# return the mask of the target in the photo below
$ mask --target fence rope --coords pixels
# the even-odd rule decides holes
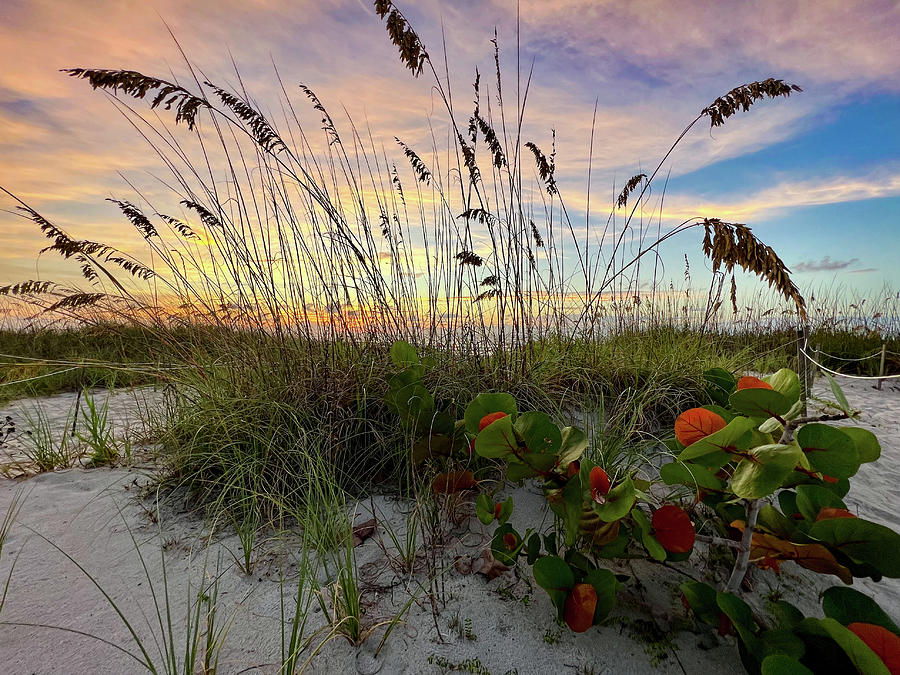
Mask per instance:
[[[808,344],[807,340],[800,349],[801,353],[805,356],[808,361],[819,368],[823,371],[834,375],[850,379],[865,380],[877,380],[900,379],[900,374],[876,376],[864,376],[845,374],[828,368],[811,357],[807,350]]]
[[[840,357],[829,354],[825,352],[819,352],[819,356],[825,356],[831,359],[839,361],[848,362],[858,362],[863,361],[874,358],[877,358],[881,356],[881,350],[873,354],[866,356],[858,358],[848,358]]]
[[[78,369],[80,366],[76,366],[56,371],[16,381],[0,383],[0,387],[24,383],[56,375]]]

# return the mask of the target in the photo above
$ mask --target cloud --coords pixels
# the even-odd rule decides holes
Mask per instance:
[[[734,222],[750,222],[795,208],[808,207],[900,196],[900,168],[893,165],[886,165],[864,175],[829,176],[806,180],[787,180],[759,190],[749,195],[719,196],[713,199],[706,197],[684,193],[671,193],[666,195],[664,219],[678,222],[697,217],[715,217]]]
[[[834,271],[844,269],[858,262],[858,258],[852,258],[848,260],[832,260],[830,256],[826,256],[820,260],[813,260],[797,263],[792,266],[792,270],[799,273],[825,271]]]
[[[863,274],[874,273],[880,271],[876,268],[865,268],[861,269],[853,270],[848,271],[849,274]]]

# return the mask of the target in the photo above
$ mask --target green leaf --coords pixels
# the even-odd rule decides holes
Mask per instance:
[[[547,552],[552,555],[557,555],[558,551],[556,536],[556,532],[552,532],[543,536],[544,547]]]
[[[515,423],[514,428],[525,442],[527,448],[533,453],[548,454],[554,454],[560,449],[562,442],[560,428],[544,413],[536,411],[529,411],[519,416]]]
[[[561,619],[567,594],[575,584],[575,577],[569,565],[556,555],[550,555],[538,559],[533,566],[533,572],[536,583],[546,591],[557,608],[559,616]]]
[[[834,377],[827,373],[823,374],[828,378],[830,387],[841,411],[849,415],[853,412],[843,391]]]
[[[523,543],[522,538],[511,525],[507,523],[498,527],[495,532],[491,544],[491,550],[496,560],[506,565],[513,565],[522,547]],[[506,535],[512,535],[515,539],[515,545],[510,549],[507,542]]]
[[[771,444],[754,448],[748,452],[752,458],[742,459],[735,470],[731,480],[731,490],[738,497],[746,499],[757,499],[770,495],[780,487],[800,460],[801,454],[799,447],[792,445]]]
[[[759,636],[762,648],[762,653],[767,656],[781,654],[796,659],[800,659],[804,656],[805,650],[805,646],[802,640],[791,631],[786,629],[781,628],[765,631]]]
[[[694,443],[686,448],[679,454],[678,459],[684,461],[697,458],[712,453],[724,454],[725,450],[741,450],[746,448],[743,442],[745,435],[749,441],[749,431],[756,425],[755,421],[746,417],[736,417],[722,429]],[[731,458],[726,454],[724,464]]]
[[[846,587],[832,587],[823,592],[822,607],[826,617],[834,619],[845,626],[855,622],[867,623],[880,626],[900,636],[900,628],[882,609],[872,598],[854,589]]]
[[[852,476],[858,471],[860,464],[859,455],[853,440],[839,429],[820,423],[805,424],[796,434],[796,439],[813,469],[835,478],[848,478]]]
[[[807,668],[798,661],[790,657],[783,654],[774,654],[766,657],[762,662],[761,667],[761,675],[814,675],[812,671]]]
[[[387,404],[396,411],[404,425],[416,429],[422,430],[430,428],[430,422],[434,412],[434,400],[429,391],[420,383],[416,382],[390,391],[385,398]]]
[[[588,572],[583,581],[589,584],[595,589],[597,596],[597,604],[594,616],[594,624],[597,624],[606,618],[615,605],[616,597],[621,585],[610,570],[597,568]]]
[[[732,412],[725,408],[719,405],[711,404],[713,405],[709,405],[701,406],[705,409],[715,413],[724,419],[727,423],[733,420],[736,415]]]
[[[857,562],[869,564],[876,569],[885,577],[900,578],[900,535],[884,526],[858,518],[836,518],[822,520],[812,524],[807,532],[809,536],[842,553]]]
[[[642,533],[642,543],[652,558],[660,562],[665,560],[667,555],[666,551],[651,533],[651,524],[644,513],[639,507],[632,511],[632,516]]]
[[[606,496],[606,500],[604,504],[592,503],[593,510],[600,518],[606,522],[610,522],[621,519],[628,514],[635,502],[636,498],[635,490],[631,478],[626,478],[612,489]]]
[[[755,634],[756,626],[751,608],[742,599],[731,593],[718,592],[716,598],[717,605],[721,611],[725,613],[732,622],[740,637],[752,655],[760,656],[758,639]]]
[[[699,621],[715,626],[718,624],[720,611],[717,601],[717,591],[706,583],[691,581],[681,584],[680,588],[692,611]]]
[[[487,415],[496,412],[504,412],[512,418],[516,418],[517,410],[515,400],[509,393],[481,393],[476,396],[466,409],[464,416],[467,431],[472,434],[477,434],[480,421]]]
[[[766,504],[759,510],[758,520],[758,524],[760,528],[776,535],[783,539],[792,540],[797,529],[794,522],[785,517],[780,511],[770,504]],[[781,491],[778,496],[786,494],[793,494],[786,491]]]
[[[499,524],[502,525],[506,523],[512,514],[514,506],[514,501],[512,496],[510,496],[502,503],[499,515],[497,518]]]
[[[830,618],[823,619],[808,619],[803,622],[803,626],[807,627],[814,621],[818,624],[818,628],[834,640],[843,650],[860,673],[868,675],[890,675],[888,669],[877,655],[855,634],[835,620]]]
[[[476,499],[475,505],[477,518],[484,524],[489,525],[495,520],[494,509],[494,503],[486,493],[480,493]]]
[[[881,446],[875,434],[866,429],[858,427],[841,427],[840,431],[851,438],[861,463],[867,463],[876,461],[881,455]]]
[[[448,456],[452,453],[453,447],[453,442],[451,438],[442,434],[430,434],[423,437],[415,443],[412,449],[412,456],[413,462],[417,464],[430,457],[443,456]]]
[[[761,433],[772,434],[779,433],[779,438],[783,431],[783,425],[775,417],[770,417],[757,428]]]
[[[714,401],[722,405],[726,405],[728,401],[728,397],[735,388],[736,384],[736,380],[733,374],[728,371],[721,368],[714,368],[704,372],[703,376],[707,383],[707,393]]]
[[[787,368],[783,368],[764,379],[776,391],[782,394],[792,404],[799,400],[801,393],[801,383],[797,374],[793,371]]]
[[[420,365],[410,365],[403,370],[390,376],[387,380],[389,389],[393,391],[398,390],[408,385],[420,382],[424,374],[424,368]]]
[[[805,618],[801,611],[791,603],[783,600],[779,600],[772,606],[772,612],[781,628],[791,630]]]
[[[708,469],[697,464],[681,462],[677,460],[663,465],[660,469],[660,477],[666,485],[679,484],[694,488],[704,488],[710,490],[723,490],[724,482]]]
[[[791,409],[793,402],[779,392],[772,389],[750,388],[737,391],[730,396],[729,401],[732,408],[742,414],[755,419],[766,419],[770,417],[782,417]]]
[[[397,367],[404,368],[408,366],[421,363],[414,347],[407,342],[401,340],[397,340],[390,346],[390,358]]]
[[[507,465],[506,476],[509,481],[515,483],[519,483],[526,479],[535,477],[539,474],[531,467],[518,460],[514,459],[511,456]]]
[[[588,447],[589,442],[587,436],[580,429],[570,426],[562,429],[561,434],[561,446],[559,452],[558,464],[562,467],[568,466],[571,462],[579,459]]]
[[[527,539],[526,551],[528,564],[533,565],[539,559],[541,548],[541,538],[539,534],[534,533]]]
[[[477,435],[475,445],[475,452],[480,456],[488,458],[501,458],[513,453],[519,446],[513,430],[513,426],[510,415],[499,419],[489,425]]]
[[[814,522],[822,508],[838,508],[847,509],[846,504],[832,491],[822,486],[816,485],[798,485],[796,488],[796,505],[798,510],[806,520]]]

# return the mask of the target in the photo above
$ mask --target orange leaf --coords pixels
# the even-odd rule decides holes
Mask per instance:
[[[824,546],[820,544],[797,544],[780,538],[774,535],[758,531],[754,531],[751,542],[750,560],[759,566],[771,568],[776,561],[792,560],[800,566],[815,572],[825,574],[833,574],[847,584],[852,583],[852,574],[848,568],[840,564],[831,552]],[[742,520],[731,522],[731,526],[743,532],[745,524]]]
[[[594,616],[598,599],[595,589],[592,585],[584,583],[576,583],[566,599],[564,607],[564,620],[573,632],[580,633],[587,631],[593,624]]]
[[[856,622],[848,625],[847,628],[863,641],[882,661],[892,675],[900,675],[900,636],[880,626],[866,623]]]
[[[441,494],[446,494],[458,492],[468,489],[474,486],[476,482],[472,471],[466,470],[464,471],[452,471],[436,475],[432,483],[432,489],[434,493]]]
[[[857,516],[851,512],[845,509],[832,507],[825,507],[820,510],[815,519],[817,522],[821,520],[837,518],[856,518]]]
[[[591,499],[600,504],[605,503],[605,496],[609,493],[611,484],[607,473],[600,467],[593,467],[589,475]]]
[[[674,505],[665,505],[653,513],[651,523],[654,531],[653,535],[667,552],[680,554],[689,552],[693,547],[695,540],[695,532],[694,527],[687,513],[679,507]]]
[[[683,446],[689,446],[711,434],[720,430],[726,426],[725,420],[719,415],[703,408],[693,408],[684,412],[676,419],[674,427],[676,438]]]
[[[737,383],[737,390],[757,388],[764,389],[774,389],[771,385],[757,377],[749,376],[740,377]]]
[[[479,432],[484,430],[488,426],[492,423],[502,418],[507,416],[507,413],[501,411],[497,411],[499,412],[490,413],[482,418],[479,423]]]

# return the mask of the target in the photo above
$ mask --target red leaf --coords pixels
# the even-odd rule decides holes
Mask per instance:
[[[584,583],[577,583],[572,589],[566,599],[564,607],[564,620],[573,632],[580,633],[587,631],[593,624],[594,616],[598,599],[595,589],[592,585]]]
[[[849,624],[847,628],[856,635],[880,658],[892,675],[900,675],[900,637],[883,627],[871,624],[857,622]]]
[[[494,507],[494,515],[495,519],[499,519],[503,507],[502,503],[496,503]]]
[[[674,505],[665,505],[654,512],[651,521],[655,537],[667,552],[680,554],[689,552],[693,547],[695,539],[695,532],[694,527],[687,513],[679,507]]]
[[[482,418],[479,423],[479,432],[483,430],[492,423],[499,419],[507,416],[507,413],[501,411],[497,411],[499,412],[490,413]]]
[[[580,460],[575,460],[570,462],[566,468],[566,477],[571,478],[578,474],[580,470]]]
[[[611,484],[607,473],[600,467],[593,467],[589,476],[591,499],[600,504],[605,503],[605,496],[609,493]]]
[[[519,544],[519,540],[517,536],[511,532],[507,532],[507,533],[503,535],[503,544],[507,551],[511,552],[515,551]]]
[[[836,518],[856,518],[857,516],[851,512],[845,509],[830,507],[823,507],[818,513],[815,520],[817,521]]]
[[[711,434],[720,430],[726,426],[725,420],[719,415],[703,408],[693,408],[684,412],[676,419],[674,427],[677,440],[684,446],[689,446]]]
[[[750,389],[756,388],[763,389],[774,389],[771,385],[757,377],[749,376],[740,377],[737,383],[737,390]]]
[[[464,471],[452,471],[436,475],[432,483],[432,489],[434,493],[441,494],[446,494],[458,492],[468,489],[474,486],[476,482],[472,471],[466,470]]]

